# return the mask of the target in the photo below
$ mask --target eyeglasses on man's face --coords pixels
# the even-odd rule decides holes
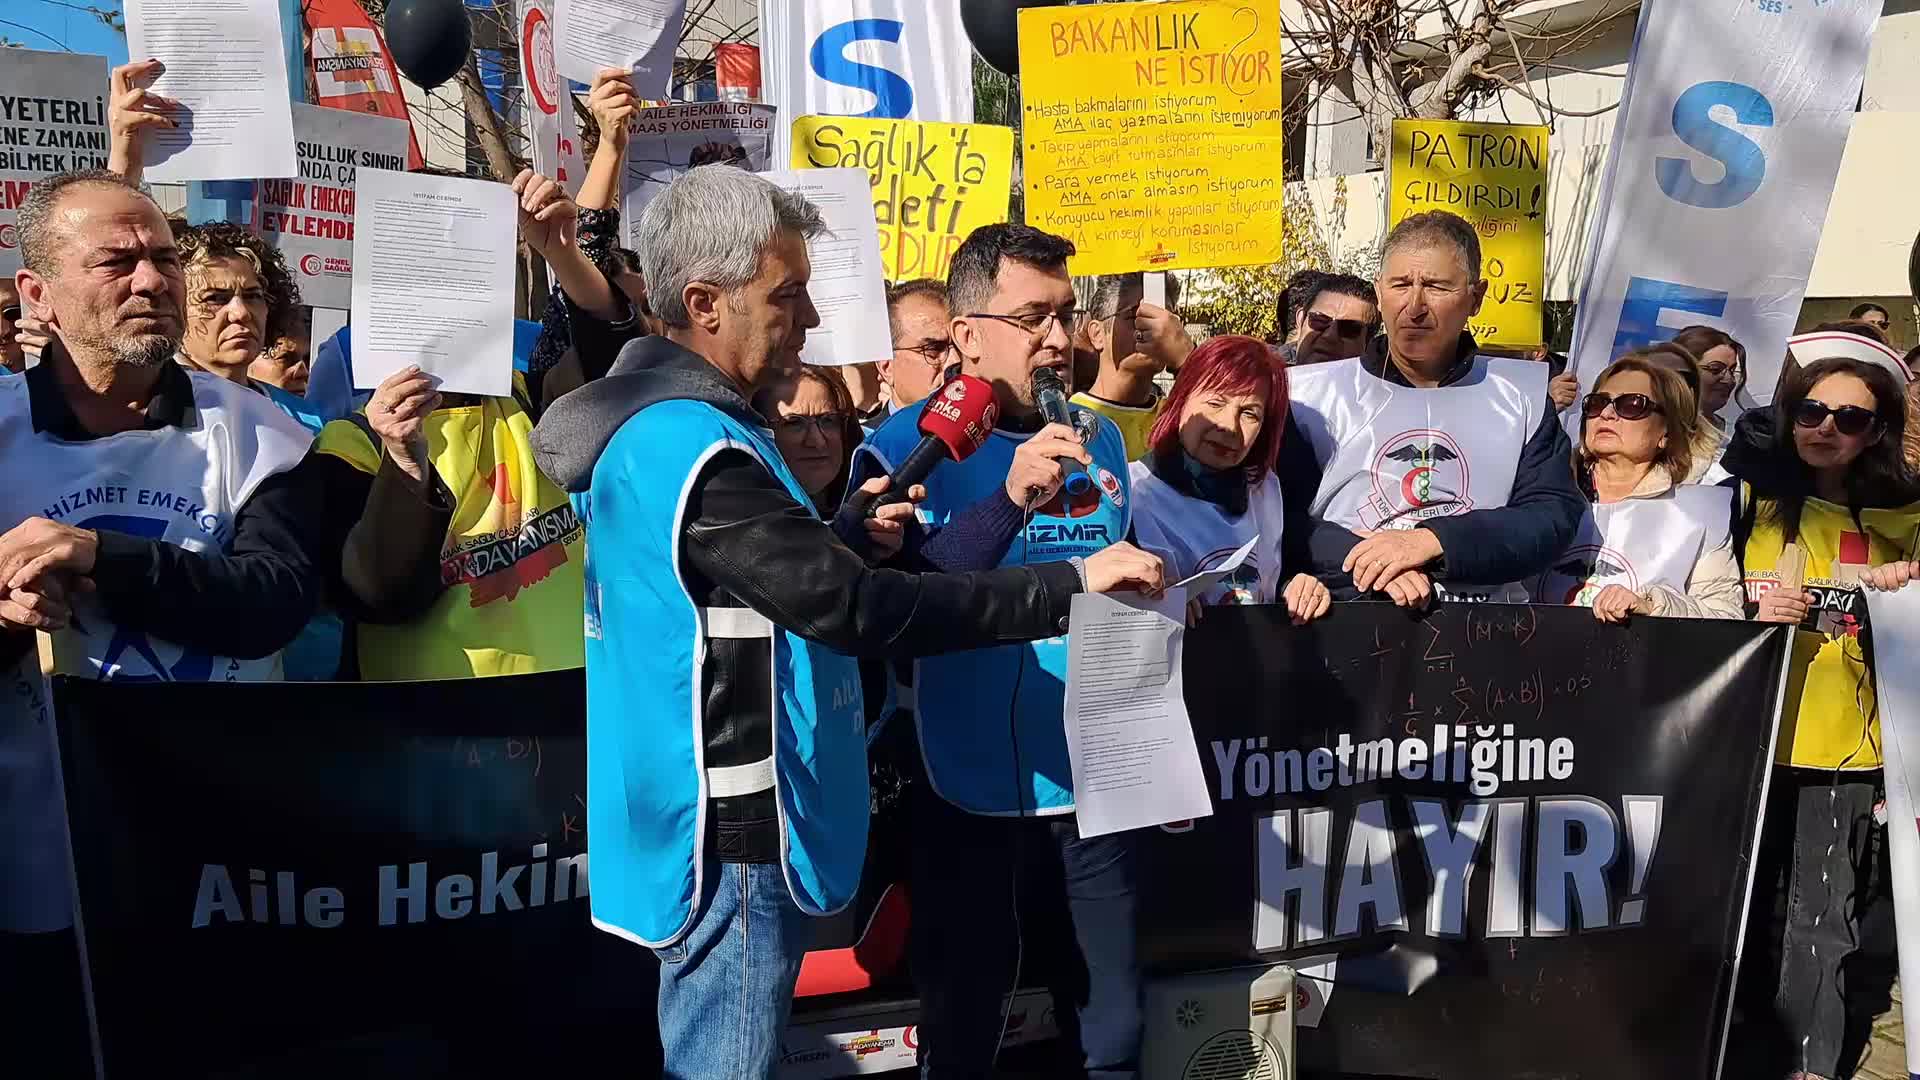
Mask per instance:
[[[951,348],[951,343],[947,341],[928,339],[917,345],[895,346],[893,350],[896,354],[910,354],[916,356],[931,367],[941,368]]]
[[[1016,327],[1023,331],[1033,340],[1040,340],[1046,336],[1054,323],[1058,323],[1070,339],[1083,331],[1091,320],[1090,313],[1076,310],[1056,312],[1033,312],[1017,315],[978,312],[969,314],[964,317],[990,320]]]

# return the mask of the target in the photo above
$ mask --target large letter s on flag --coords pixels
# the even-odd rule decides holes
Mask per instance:
[[[876,97],[875,108],[859,116],[867,118],[904,119],[911,113],[914,101],[913,88],[901,75],[886,69],[848,60],[844,54],[847,47],[863,39],[898,43],[904,31],[904,23],[888,19],[862,19],[842,23],[827,29],[814,42],[809,55],[811,68],[822,79],[835,84],[868,91]]]
[[[1718,183],[1706,184],[1696,179],[1692,163],[1685,159],[1664,157],[1656,160],[1656,177],[1663,191],[1674,200],[1702,208],[1723,209],[1739,205],[1758,191],[1766,173],[1765,153],[1746,136],[1712,119],[1711,110],[1715,105],[1727,105],[1740,125],[1767,127],[1775,122],[1770,102],[1755,89],[1733,82],[1705,82],[1689,88],[1677,99],[1672,116],[1674,133],[1691,148],[1718,161],[1725,167],[1725,175]]]

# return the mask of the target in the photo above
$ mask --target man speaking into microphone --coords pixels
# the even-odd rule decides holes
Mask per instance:
[[[855,656],[909,656],[1059,634],[1077,591],[1162,586],[1158,559],[1124,546],[1092,558],[968,575],[912,574],[870,566],[862,524],[823,524],[749,400],[769,380],[797,371],[807,331],[820,323],[808,293],[808,239],[824,229],[817,207],[745,171],[717,164],[687,171],[650,202],[638,223],[644,275],[665,335],[628,343],[608,375],[552,404],[534,434],[539,466],[567,489],[587,533],[588,823],[593,845],[592,917],[598,927],[653,950],[660,961],[658,1008],[666,1075],[686,1080],[739,1080],[772,1076],[800,962],[811,940],[808,917],[836,913],[853,898],[866,851],[868,792],[863,703]]]
[[[1089,979],[1087,999],[1057,1004],[1077,1011],[1086,1072],[1103,1078],[1134,1075],[1140,1036],[1139,990],[1134,954],[1134,884],[1130,836],[1079,839],[1063,719],[1067,648],[1063,637],[921,658],[913,667],[915,711],[927,782],[916,786],[913,820],[913,970],[922,1003],[919,1051],[923,1078],[989,1076],[1003,1031],[1005,998],[1014,983],[1022,949],[1013,908],[1014,883],[1047,872],[1063,885]],[[945,572],[974,571],[1064,559],[1096,559],[1124,544],[1130,525],[1127,453],[1122,435],[1112,422],[1085,412],[1085,444],[1068,423],[1047,423],[1042,402],[1065,412],[1063,385],[1070,385],[1074,338],[1085,322],[1066,269],[1072,243],[1028,226],[1000,224],[977,229],[953,254],[949,278],[951,333],[962,373],[991,384],[999,409],[999,424],[979,450],[930,474],[919,514],[928,536],[908,552]],[[854,480],[893,470],[919,442],[923,402],[897,411],[855,456]]]

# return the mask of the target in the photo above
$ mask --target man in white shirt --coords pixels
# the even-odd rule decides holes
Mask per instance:
[[[0,382],[0,461],[6,461],[7,482],[0,485],[0,1059],[8,1076],[72,1076],[86,1073],[84,1027],[51,709],[35,634],[51,633],[54,665],[65,674],[119,681],[241,681],[278,677],[278,652],[311,616],[319,590],[312,540],[318,513],[302,463],[310,438],[300,426],[246,388],[178,366],[185,293],[179,254],[163,212],[145,195],[117,174],[97,170],[57,175],[35,184],[20,207],[18,225],[24,267],[13,279],[26,309],[54,338],[38,366]],[[30,1014],[32,1025],[3,1023]]]

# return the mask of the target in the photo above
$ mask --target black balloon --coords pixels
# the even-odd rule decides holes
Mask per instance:
[[[392,0],[386,10],[385,35],[395,63],[407,78],[423,88],[431,89],[447,81],[466,65],[471,51],[472,31],[467,10],[461,0]]]
[[[1057,6],[1062,0],[961,0],[961,15],[964,28],[976,51],[989,65],[1008,75],[1017,75],[1019,68],[1017,25],[1019,9],[1031,7]]]

